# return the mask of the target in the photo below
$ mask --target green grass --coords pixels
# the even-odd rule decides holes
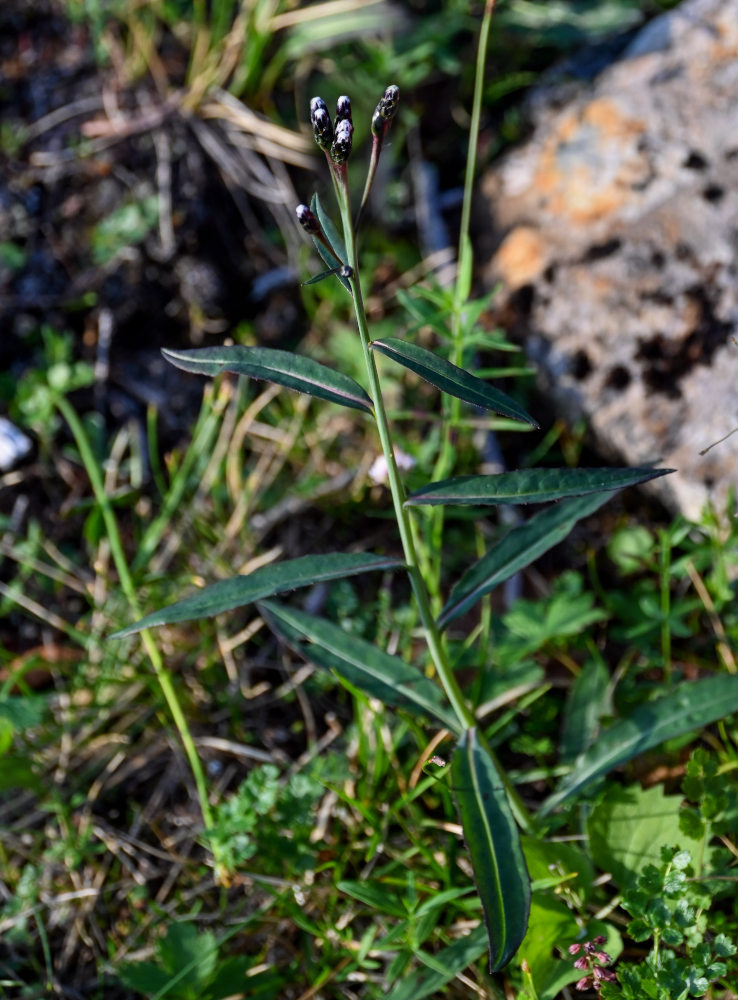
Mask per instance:
[[[168,626],[148,641],[108,642],[136,613],[152,611],[216,580],[314,550],[397,548],[385,493],[367,477],[378,446],[354,414],[257,383],[224,378],[207,387],[188,439],[162,455],[156,411],[148,411],[146,455],[133,425],[107,432],[84,403],[90,373],[75,361],[72,342],[47,330],[43,363],[11,388],[11,412],[39,439],[39,459],[26,484],[47,495],[48,505],[2,521],[0,611],[10,624],[0,657],[0,995],[11,997],[168,998],[416,998],[428,996],[555,1000],[598,967],[620,973],[610,998],[703,996],[734,999],[738,814],[738,737],[731,717],[652,745],[544,817],[540,809],[584,749],[615,719],[646,712],[683,682],[736,675],[738,528],[725,512],[707,513],[701,523],[666,522],[646,506],[611,505],[590,517],[556,558],[521,573],[522,596],[507,607],[497,595],[448,636],[458,678],[526,810],[538,818],[522,841],[533,886],[530,933],[505,972],[489,976],[482,913],[449,784],[450,738],[304,662],[272,638],[254,610]],[[407,586],[381,574],[308,591],[308,600],[346,631],[410,661],[420,645],[419,623]],[[408,478],[419,486],[432,476],[440,436],[434,392],[395,371],[390,405],[400,444],[418,463]],[[313,325],[305,352],[355,375],[361,358],[346,331],[346,296],[337,284],[304,290]],[[474,521],[459,507],[442,527],[452,558],[434,567],[438,597],[502,532],[495,517]],[[423,323],[422,296],[405,295],[401,310],[388,305],[382,336]],[[457,420],[454,460],[462,470],[477,460],[474,435],[492,420]],[[407,70],[425,80],[438,43],[430,27],[407,56]],[[609,963],[590,952],[579,970],[569,946],[603,937]],[[530,459],[550,446],[556,430],[525,441]],[[494,366],[521,359],[485,345]],[[576,464],[576,442],[562,441],[562,464]],[[634,5],[609,4],[600,11],[625,18]],[[374,56],[380,75],[389,56],[379,48]],[[382,236],[371,252],[387,256]],[[463,23],[462,4],[448,13]]]
[[[69,983],[93,996],[128,997],[145,982],[144,996],[228,996],[246,975],[247,995],[291,997],[318,987],[322,996],[420,996],[423,974],[440,983],[457,970],[443,995],[469,997],[468,981],[498,997],[503,986],[484,971],[484,942],[462,936],[481,919],[442,764],[447,748],[409,716],[391,714],[349,686],[340,686],[279,649],[249,612],[163,630],[155,637],[204,766],[214,830],[204,836],[193,779],[149,664],[139,647],[110,644],[104,637],[130,619],[110,563],[109,536],[94,507],[78,499],[70,514],[85,543],[62,551],[35,520],[2,542],[6,567],[16,566],[3,590],[4,615],[55,614],[57,639],[16,654],[4,649],[5,678],[0,705],[3,792],[0,873],[6,892],[0,916],[4,937],[0,974],[8,996],[42,996]],[[527,598],[491,615],[489,670],[471,681],[490,741],[498,747],[526,804],[534,810],[554,784],[573,734],[560,721],[584,698],[599,707],[589,721],[628,711],[677,682],[713,672],[734,674],[738,622],[734,597],[738,536],[732,523],[713,514],[698,525],[676,522],[651,528],[622,511],[608,514],[608,547],[601,547],[597,520],[568,553],[573,569],[553,584],[538,572],[526,579]],[[126,427],[104,445],[104,472],[142,608],[156,608],[223,574],[343,534],[357,542],[389,537],[365,474],[320,497],[339,477],[336,455],[364,449],[360,431],[336,408],[225,380],[207,392],[189,446],[167,456],[156,472],[158,519],[140,485],[139,458]],[[650,856],[627,855],[615,880],[593,883],[581,873],[614,870],[602,850],[623,851],[604,811],[609,798],[648,779],[668,790],[671,813],[635,799],[630,820],[656,849],[671,845],[683,815],[707,852],[693,876],[708,942],[736,935],[732,897],[738,770],[735,727],[727,720],[650,751],[605,781],[594,795],[591,822],[606,825],[587,846],[575,807],[551,816],[550,838],[528,843],[526,853],[535,888],[530,943],[522,948],[533,979],[511,966],[505,977],[520,996],[547,996],[572,963],[565,951],[583,928],[608,936],[607,950],[616,959],[632,915],[619,901]],[[411,655],[415,617],[402,592],[348,580],[326,593],[326,610],[348,630]],[[49,476],[63,461],[85,474],[59,423],[43,460]],[[684,783],[684,763],[698,747],[714,784]],[[216,847],[231,884],[217,886],[210,851]],[[474,547],[474,531],[450,523],[458,544]],[[347,488],[361,499],[358,509],[332,506]],[[296,485],[297,506],[274,511]],[[709,996],[729,997],[718,976]],[[684,793],[696,814],[679,808]]]

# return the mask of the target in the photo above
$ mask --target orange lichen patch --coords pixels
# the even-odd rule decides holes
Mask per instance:
[[[497,252],[494,262],[495,270],[511,290],[536,280],[541,274],[547,263],[543,238],[539,232],[531,227],[522,225],[515,228],[506,236]]]
[[[533,182],[534,189],[545,197],[545,208],[552,216],[564,218],[575,224],[586,224],[611,216],[624,206],[632,196],[634,178],[642,177],[646,165],[636,143],[644,128],[643,122],[625,114],[612,99],[598,98],[589,103],[584,109],[564,116],[553,133],[545,140]]]
[[[609,98],[601,97],[590,102],[584,110],[582,117],[583,123],[597,128],[606,136],[620,139],[638,137],[645,131],[645,124],[640,120],[625,116],[616,102]]]
[[[712,28],[715,33],[716,39],[709,57],[716,62],[724,62],[733,60],[738,54],[738,32],[736,28],[735,15],[733,11],[729,16],[727,20],[713,24]]]

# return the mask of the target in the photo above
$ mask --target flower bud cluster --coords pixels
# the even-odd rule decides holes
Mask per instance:
[[[600,949],[606,940],[604,936],[600,935],[591,940],[581,943],[574,943],[567,949],[572,956],[584,952],[574,963],[574,967],[580,971],[587,971],[588,975],[584,976],[574,985],[578,991],[593,989],[599,993],[603,982],[617,982],[617,975],[613,970],[603,967],[612,964],[612,957],[606,952]]]
[[[320,148],[324,150],[337,165],[343,165],[351,154],[353,138],[353,129],[350,99],[346,96],[340,96],[337,102],[335,121],[335,127],[332,122],[325,103],[321,97],[313,97],[310,103],[311,121],[315,139]]]

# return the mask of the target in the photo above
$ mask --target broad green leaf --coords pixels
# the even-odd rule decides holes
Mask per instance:
[[[568,946],[576,941],[589,940],[601,934],[607,939],[602,948],[615,959],[622,951],[622,941],[617,930],[610,925],[599,921],[590,921],[582,929],[563,900],[551,895],[534,893],[530,910],[529,929],[518,956],[519,960],[527,963],[535,987],[537,1000],[554,1000],[562,995],[563,988],[583,977],[583,972],[574,968],[574,957],[567,954]],[[565,957],[561,958],[557,952],[562,952]]]
[[[436,994],[459,973],[465,969],[481,955],[488,946],[486,928],[481,924],[468,935],[455,941],[449,946],[432,955],[434,968],[423,967],[405,976],[387,994],[386,1000],[422,1000],[426,997]],[[423,955],[420,953],[415,956],[422,961]]]
[[[394,338],[372,341],[371,347],[417,374],[444,392],[477,406],[482,407],[511,418],[525,422],[534,427],[538,425],[515,400],[494,388],[484,381],[421,347]]]
[[[556,881],[579,896],[586,902],[592,897],[595,874],[593,865],[586,851],[576,844],[557,840],[544,840],[537,836],[523,835],[521,841],[528,871],[533,887],[533,899],[536,895],[536,883],[552,883]]]
[[[609,500],[611,496],[609,492],[604,494],[592,494],[565,501],[536,514],[525,523],[510,530],[500,541],[466,572],[453,588],[449,598],[439,617],[439,625],[443,627],[467,610],[482,597],[519,571],[532,563],[544,553],[565,539],[578,520],[592,513]]]
[[[349,407],[372,413],[372,406],[370,398],[360,385],[347,375],[336,371],[310,358],[287,351],[268,348],[235,345],[187,350],[162,349],[163,356],[175,366],[189,372],[213,376],[223,372],[228,372],[273,382],[304,393]]]
[[[365,640],[347,633],[340,627],[324,619],[272,602],[265,601],[259,604],[259,610],[275,633],[292,645],[297,645],[300,652],[318,666],[336,673],[367,694],[387,704],[403,708],[416,714],[433,717],[453,732],[459,732],[459,725],[455,717],[446,707],[440,688],[418,669],[384,652]]]
[[[311,208],[322,226],[323,232],[331,247],[335,250],[335,254],[330,253],[320,241],[313,239],[315,246],[324,262],[332,269],[348,263],[347,253],[344,240],[339,234],[330,217],[323,207],[316,192],[311,201]],[[352,295],[350,281],[341,273],[337,273],[338,279],[348,292]]]
[[[429,484],[411,494],[406,501],[406,505],[435,505],[439,504],[480,505],[537,503],[604,491],[612,491],[658,478],[674,470],[645,468],[615,469],[564,469],[543,468],[517,471],[486,476],[464,476]]]
[[[617,720],[599,735],[596,743],[578,758],[572,771],[561,783],[560,788],[543,803],[542,813],[548,813],[614,768],[666,741],[700,729],[731,714],[738,712],[738,676],[721,675],[681,685],[672,692],[638,707],[628,717]]]
[[[216,970],[218,959],[218,948],[214,934],[209,931],[198,933],[196,925],[190,922],[170,923],[166,936],[158,944],[158,951],[162,965],[170,974],[175,975],[184,971],[185,967],[190,967],[187,975],[179,982],[180,988],[190,988],[198,993],[208,984]]]
[[[534,893],[531,904],[529,918],[529,928],[520,950],[520,960],[525,959],[535,986],[537,1000],[542,1000],[542,996],[550,997],[547,986],[557,975],[562,976],[564,985],[582,977],[583,973],[573,969],[573,960],[563,961],[556,952],[557,948],[566,953],[567,946],[576,940],[578,928],[574,915],[563,900],[551,894]]]
[[[475,881],[482,902],[490,949],[490,967],[493,972],[505,966],[512,958],[525,936],[530,905],[530,882],[517,830],[501,780],[489,752],[479,738],[475,727],[464,732],[454,752],[451,767],[452,781],[466,844],[470,854]]]
[[[517,648],[519,655],[528,656],[548,642],[567,637],[581,635],[591,624],[607,619],[607,613],[595,605],[596,598],[593,592],[583,587],[581,576],[569,571],[563,574],[555,581],[550,594],[535,600],[517,599],[502,617],[502,621],[508,634],[500,637],[499,646]]]
[[[619,889],[624,890],[634,883],[646,864],[661,865],[660,850],[664,846],[688,850],[697,869],[704,849],[703,840],[691,838],[681,831],[679,821],[682,799],[682,795],[665,795],[661,786],[644,789],[637,785],[625,787],[614,785],[607,789],[602,799],[595,804],[587,820],[587,831],[592,859],[600,869],[612,875]]]
[[[366,553],[334,553],[301,557],[261,567],[251,573],[216,582],[169,606],[151,614],[115,633],[111,638],[119,639],[148,628],[216,615],[276,594],[330,580],[342,578],[373,570],[394,569],[404,565],[398,559]]]
[[[610,675],[606,665],[598,653],[585,662],[572,687],[565,708],[560,747],[560,757],[562,764],[570,764],[593,743],[599,726],[600,718],[608,711],[609,705]]]

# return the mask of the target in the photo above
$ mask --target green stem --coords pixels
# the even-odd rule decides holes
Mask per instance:
[[[107,494],[98,464],[79,416],[65,397],[57,396],[54,402],[67,423],[73,435],[102,516],[109,542],[112,557],[125,595],[135,620],[143,614],[139,606],[133,581],[125,555],[113,507]],[[170,674],[164,665],[160,652],[149,631],[144,630],[140,634],[156,678],[182,742],[193,775],[205,827],[209,829],[214,826],[214,817],[210,807],[204,771],[190,730]],[[217,869],[219,859],[215,857]]]
[[[396,462],[375,359],[370,347],[371,340],[368,328],[360,283],[356,241],[347,193],[341,188],[339,201],[347,252],[354,274],[350,280],[356,317],[378,432],[388,472],[388,480],[407,569],[431,656],[447,696],[461,724],[466,728],[474,726],[474,717],[465,701],[447,658],[440,635],[432,614],[426,588],[421,574],[408,512],[404,506],[406,495]]]
[[[348,258],[354,273],[350,280],[356,317],[378,432],[388,472],[388,480],[407,570],[431,659],[447,697],[461,725],[466,729],[475,727],[476,720],[457,682],[432,610],[428,590],[420,568],[410,515],[404,505],[406,495],[396,462],[374,354],[371,350],[371,340],[362,296],[356,238],[351,216],[347,188],[338,188],[340,209]],[[499,765],[498,771],[510,799],[511,805],[522,828],[529,831],[532,827],[532,821],[516,790]]]
[[[670,575],[671,553],[671,541],[667,532],[660,532],[659,571],[660,580],[661,642],[664,676],[666,683],[670,685],[672,674],[672,665],[670,615]]]
[[[463,349],[464,345],[463,311],[468,293],[468,277],[472,272],[473,253],[469,235],[478,142],[479,137],[486,55],[492,16],[496,0],[486,0],[480,31],[476,58],[475,81],[466,164],[462,209],[457,257],[457,274],[454,292],[454,303],[450,320],[453,346],[450,360],[459,367],[464,367]],[[461,411],[461,401],[454,396],[443,400],[445,421],[441,444],[433,476],[434,480],[443,480],[451,474],[454,461],[453,430],[459,426]],[[436,552],[441,543],[445,517],[443,505],[433,508],[430,517],[430,547]],[[440,581],[438,577],[433,588],[435,593],[439,588]]]

